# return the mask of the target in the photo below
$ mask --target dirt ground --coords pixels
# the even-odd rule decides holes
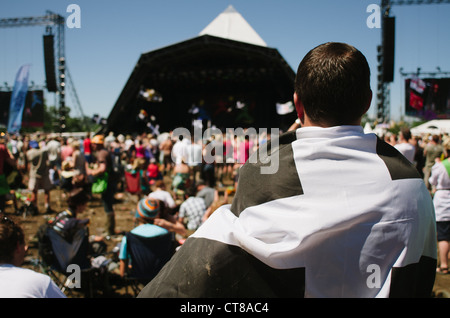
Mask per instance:
[[[43,193],[39,193],[38,200],[40,214],[35,216],[15,214],[13,205],[9,204],[6,208],[6,213],[20,223],[24,230],[27,243],[29,247],[25,267],[36,268],[29,264],[31,260],[38,258],[37,241],[35,235],[39,226],[44,223],[50,218],[57,214],[45,214],[43,197]],[[116,198],[116,202],[114,206],[116,219],[116,230],[125,232],[131,230],[134,226],[133,217],[138,200],[138,196],[125,193],[117,193]],[[103,207],[99,198],[94,196],[93,200],[89,203],[85,212],[78,217],[81,218],[90,218],[89,230],[91,235],[100,235],[105,231],[104,224],[105,220]],[[124,286],[122,281],[118,281],[117,276],[111,279],[112,290],[108,294],[96,293],[93,297],[129,298],[134,296],[131,288]],[[433,291],[433,297],[438,298],[450,298],[450,275],[441,275],[437,274]],[[65,194],[60,190],[56,189],[51,191],[51,208],[58,212],[62,211],[68,206],[65,202]],[[109,253],[121,240],[121,235],[105,240]],[[68,297],[85,297],[85,295],[75,292]],[[229,197],[230,203],[233,197]],[[19,208],[22,203],[19,202]],[[165,181],[170,182],[170,180]]]
[[[25,267],[36,269],[38,268],[29,263],[38,258],[38,249],[36,235],[38,229],[40,225],[45,223],[49,219],[57,215],[55,214],[46,214],[43,204],[43,194],[39,194],[38,199],[40,213],[36,216],[28,215],[15,215],[13,206],[9,205],[6,209],[7,214],[19,221],[23,228],[25,233],[25,239],[28,245],[28,253],[25,260]],[[116,202],[114,206],[115,211],[116,227],[117,231],[129,231],[134,227],[133,214],[135,208],[138,200],[138,196],[121,193],[116,194]],[[105,230],[104,226],[105,220],[103,207],[99,197],[94,196],[93,200],[89,203],[86,211],[77,217],[82,218],[90,218],[89,231],[90,235],[102,235]],[[58,212],[62,211],[68,206],[65,202],[65,194],[59,190],[53,190],[51,193],[51,208]],[[111,297],[132,297],[131,292],[119,286],[121,288],[115,288],[112,293],[107,296]],[[108,252],[111,252],[114,247],[121,241],[121,236],[120,235],[104,240],[108,247]],[[84,297],[79,293],[75,292],[69,297]]]
[[[49,214],[45,214],[44,199],[44,192],[38,194],[38,202],[39,214],[34,216],[30,215],[16,214],[12,202],[8,202],[5,210],[6,214],[21,224],[24,230],[26,243],[28,244],[28,253],[25,259],[24,267],[30,268],[39,271],[39,267],[34,264],[38,257],[38,247],[36,235],[38,228],[48,220],[56,216],[57,213]],[[134,216],[139,198],[137,195],[131,194],[124,192],[118,192],[115,197],[116,201],[114,205],[116,225],[116,231],[121,232],[127,232],[134,228]],[[105,213],[100,199],[100,195],[94,195],[83,214],[78,215],[79,219],[90,218],[89,229],[90,235],[95,235],[102,236],[105,231]],[[98,291],[95,292],[94,297],[98,297],[127,298],[136,296],[130,286],[124,288],[124,282],[120,279],[118,275],[112,274],[110,277],[112,288],[108,294]],[[56,212],[60,212],[67,208],[66,200],[66,196],[63,190],[55,189],[50,192],[50,207]],[[105,237],[104,241],[108,246],[107,252],[111,252],[116,245],[121,242],[122,235],[110,237]],[[76,298],[81,297],[85,297],[85,295],[73,291],[67,296]],[[170,187],[171,180],[168,176],[164,180]],[[232,184],[231,179],[224,182],[227,186]],[[19,199],[18,204],[19,209],[23,204]],[[232,199],[232,194],[229,198],[230,203]],[[111,254],[106,257],[110,258]]]

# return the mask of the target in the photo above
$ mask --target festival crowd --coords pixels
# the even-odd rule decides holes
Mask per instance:
[[[12,211],[17,217],[43,214],[58,232],[73,235],[73,229],[90,224],[88,220],[77,220],[77,216],[83,212],[91,198],[96,197],[101,199],[105,213],[104,234],[91,237],[97,242],[112,238],[119,242],[117,250],[121,246],[119,275],[125,276],[126,244],[124,233],[116,230],[114,204],[118,198],[128,193],[138,196],[139,201],[134,213],[136,228],[131,230],[146,236],[158,236],[168,231],[177,235],[172,237],[176,245],[180,245],[191,234],[221,205],[228,203],[228,196],[234,192],[237,185],[239,167],[245,162],[258,145],[267,141],[270,136],[265,135],[255,143],[247,137],[219,135],[213,136],[207,140],[196,140],[167,133],[157,136],[149,134],[116,136],[111,132],[105,136],[88,134],[63,137],[58,134],[48,134],[40,133],[21,135],[2,136],[0,147],[2,154],[4,183],[1,195],[1,212],[6,216],[5,210]],[[54,189],[60,189],[68,202],[75,201],[62,211],[57,210],[51,198]],[[104,177],[106,181],[106,190],[94,190],[94,183]],[[215,157],[212,162],[204,160],[206,150]],[[223,147],[224,153],[215,152],[212,147]],[[38,207],[44,206],[44,211]]]
[[[83,136],[71,136],[63,137],[57,134],[2,135],[0,147],[2,175],[0,208],[6,221],[5,208],[9,205],[17,216],[27,212],[35,216],[43,212],[38,209],[38,191],[44,191],[45,214],[49,215],[54,228],[61,232],[88,225],[89,220],[77,220],[76,215],[83,212],[93,195],[98,194],[101,198],[105,212],[105,233],[94,238],[97,242],[113,237],[118,238],[119,264],[116,271],[122,276],[126,275],[129,256],[126,249],[127,242],[124,233],[115,229],[114,203],[117,194],[129,192],[138,196],[139,201],[134,214],[136,227],[128,231],[144,237],[152,237],[172,233],[177,246],[182,245],[185,239],[197,230],[202,223],[220,206],[229,203],[228,196],[236,191],[239,175],[239,169],[256,149],[270,139],[270,134],[254,139],[243,136],[214,135],[206,140],[195,140],[165,132],[158,136],[150,134],[133,135],[115,135],[111,132],[105,136],[87,133]],[[437,221],[449,221],[450,217],[445,200],[450,199],[450,182],[442,181],[447,171],[441,164],[450,154],[450,138],[447,134],[412,136],[409,129],[403,129],[396,135],[389,133],[380,137],[393,146],[419,171],[435,201]],[[51,189],[62,189],[69,203],[69,210],[55,211],[50,199]],[[450,238],[446,236],[439,238],[440,262],[437,272],[448,273],[447,258]],[[93,185],[100,176],[106,176],[107,188],[93,193]],[[65,297],[52,287],[44,297]],[[211,154],[211,149],[220,151],[212,152],[216,160],[205,162],[206,150]],[[0,296],[9,297],[2,286]],[[298,128],[294,124],[290,129]],[[228,186],[224,185],[226,179]]]

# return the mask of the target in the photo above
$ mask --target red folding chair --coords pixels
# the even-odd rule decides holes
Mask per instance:
[[[133,195],[137,195],[139,199],[142,193],[140,181],[140,177],[138,172],[133,173],[125,171],[125,178],[126,184],[125,191],[130,194]]]

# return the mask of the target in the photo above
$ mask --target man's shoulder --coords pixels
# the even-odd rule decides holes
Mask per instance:
[[[30,269],[21,267],[11,266],[10,270],[8,272],[8,276],[14,275],[12,276],[20,277],[24,280],[25,280],[31,284],[38,282],[41,282],[42,284],[46,284],[50,283],[50,279],[48,276]]]
[[[388,170],[390,174],[392,180],[407,179],[422,179],[418,171],[415,167],[409,160],[404,157],[400,151],[393,146],[387,143],[379,138],[377,138],[376,148],[376,152],[378,156],[382,159]]]
[[[168,233],[168,230],[159,226],[153,224],[147,223],[146,224],[142,224],[136,227],[130,231],[132,234],[144,237],[154,237],[164,235]]]

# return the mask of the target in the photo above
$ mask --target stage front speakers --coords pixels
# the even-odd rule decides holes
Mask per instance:
[[[54,35],[43,35],[44,51],[44,60],[45,66],[46,80],[47,88],[48,92],[56,92],[57,88],[55,68],[54,42]]]
[[[395,47],[395,17],[383,17],[383,35],[382,33],[383,40],[383,82],[392,82],[394,77],[394,69]]]

